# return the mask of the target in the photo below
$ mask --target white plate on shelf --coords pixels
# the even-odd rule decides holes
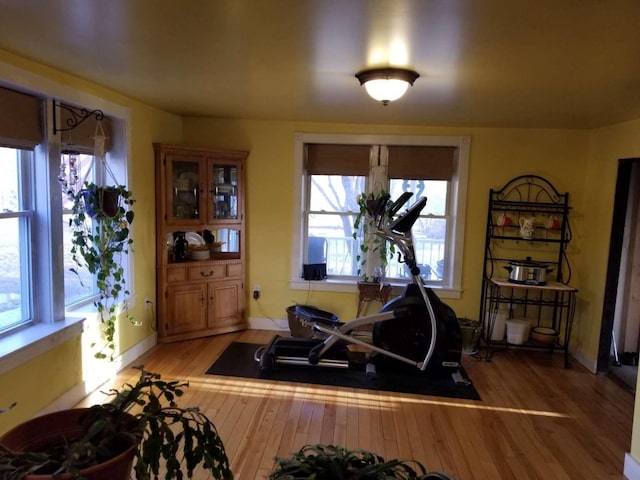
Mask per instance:
[[[186,232],[185,237],[187,241],[190,245],[205,245],[205,240],[198,234],[194,232],[188,231],[190,232]]]

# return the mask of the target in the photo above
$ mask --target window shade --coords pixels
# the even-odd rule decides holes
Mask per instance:
[[[0,145],[7,147],[27,147],[32,148],[41,142],[42,136],[40,99],[31,95],[0,87]]]
[[[322,144],[306,144],[307,153],[306,162],[306,169],[308,174],[321,175],[367,176],[369,171],[370,146],[366,145],[344,145]]]
[[[389,178],[402,179],[451,180],[455,169],[455,161],[456,147],[424,146],[389,146],[389,161],[388,172]]]
[[[71,130],[60,131],[62,145],[71,144],[83,151],[93,152],[94,144],[94,138],[98,121],[93,114],[91,116]],[[72,124],[77,122],[72,113],[67,109],[71,108],[78,112],[83,108],[81,107],[74,107],[63,105],[57,109],[60,113],[60,120],[59,129],[67,128],[69,124],[68,121]],[[110,119],[105,116],[102,120],[102,125],[105,137],[105,152],[110,150],[112,143],[112,132]]]

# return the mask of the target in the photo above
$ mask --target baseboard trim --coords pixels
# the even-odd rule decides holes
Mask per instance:
[[[577,349],[573,354],[573,358],[577,361],[593,374],[597,374],[597,360],[592,358],[583,351],[585,350]]]
[[[632,457],[630,453],[625,453],[623,475],[629,480],[640,480],[640,464]]]
[[[102,368],[97,372],[92,371],[91,378],[77,384],[37,413],[37,416],[56,411],[71,408],[78,404],[83,398],[99,389],[101,386],[133,361],[152,348],[157,344],[157,333],[154,332],[110,362],[106,360],[100,360]]]

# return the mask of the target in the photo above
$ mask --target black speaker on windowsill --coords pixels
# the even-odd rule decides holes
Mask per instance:
[[[315,264],[303,264],[303,278],[306,280],[322,280],[327,278],[326,267],[326,263],[319,263]]]

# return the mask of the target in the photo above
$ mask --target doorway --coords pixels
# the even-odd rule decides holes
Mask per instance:
[[[599,373],[607,373],[634,391],[636,387],[638,364],[638,354],[640,347],[640,159],[620,159],[618,168],[610,244],[597,368]]]

